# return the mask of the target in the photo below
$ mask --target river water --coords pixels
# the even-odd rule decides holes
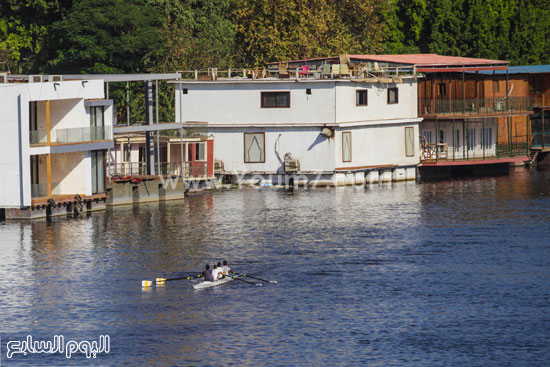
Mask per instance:
[[[550,361],[550,172],[520,170],[502,177],[416,184],[408,183],[367,187],[286,191],[271,188],[222,191],[191,196],[182,201],[119,207],[86,218],[0,224],[0,306],[1,366],[109,365],[114,366],[339,366],[360,363],[364,366],[545,366]],[[164,286],[141,289],[141,280],[194,274],[208,262],[228,259],[235,270],[279,282],[261,287],[236,281],[217,287],[194,292],[191,280],[170,281]],[[62,353],[15,355],[7,359],[7,342],[25,339],[29,335],[36,340],[53,340],[54,335],[62,335],[65,341],[98,341],[101,335],[109,335],[110,350],[89,359],[77,351],[69,359]]]

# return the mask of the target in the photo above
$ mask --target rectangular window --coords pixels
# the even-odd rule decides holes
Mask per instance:
[[[244,133],[244,163],[265,163],[265,133]]]
[[[468,149],[470,150],[474,150],[475,146],[476,139],[475,138],[475,128],[470,128],[472,129],[468,129],[468,134],[467,138],[468,142]]]
[[[458,128],[456,131],[455,143],[454,141],[455,147],[455,151],[459,151],[460,143],[460,131]]]
[[[387,103],[390,104],[397,104],[398,102],[398,88],[388,88],[387,93]]]
[[[94,141],[101,140],[105,140],[104,127],[104,106],[91,106],[90,109],[90,125],[91,127],[90,140]]]
[[[204,143],[196,143],[195,146],[195,160],[198,161],[204,161],[205,159],[205,150],[206,144]]]
[[[261,108],[290,108],[290,92],[261,92]]]
[[[484,129],[483,140],[483,144],[485,148],[491,148],[492,144],[492,127],[488,127]]]
[[[439,143],[444,143],[445,141],[445,132],[444,130],[440,130],[439,133]]]
[[[414,128],[412,127],[405,127],[405,147],[406,157],[414,157]]]
[[[342,161],[345,162],[351,162],[352,160],[352,147],[351,132],[342,132]]]
[[[105,183],[104,160],[104,151],[91,151],[92,165],[92,194],[96,194],[105,192]]]
[[[357,90],[356,93],[356,106],[367,106],[368,104],[368,90]]]

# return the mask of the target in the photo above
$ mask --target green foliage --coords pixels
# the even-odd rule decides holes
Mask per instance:
[[[383,29],[380,25],[387,5],[387,1],[379,0],[279,0],[234,0],[233,22],[236,26],[237,60],[242,64],[260,66],[270,61],[332,55],[343,53],[374,53],[382,50]]]
[[[138,72],[143,71],[150,52],[156,46],[159,39],[158,27],[160,26],[159,14],[154,7],[146,4],[142,1],[120,0],[83,0],[72,6],[64,18],[52,24],[47,42],[48,48],[44,70],[50,72],[77,73],[81,72],[92,73]]]
[[[508,60],[513,64],[531,64],[550,63],[550,0],[78,0],[1,0],[0,5],[0,68],[22,73],[43,71],[61,73],[165,72],[212,67],[221,69],[252,66],[264,66],[266,62],[350,53],[432,53]],[[169,98],[172,91],[163,87],[162,94]]]

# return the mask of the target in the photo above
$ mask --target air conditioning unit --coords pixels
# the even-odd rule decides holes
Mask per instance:
[[[8,74],[6,73],[0,73],[0,84],[7,83],[8,83]]]
[[[43,75],[29,75],[28,78],[28,82],[31,83],[40,83],[45,81],[45,76]]]
[[[49,75],[48,80],[50,82],[59,82],[63,81],[63,76],[61,75]]]
[[[285,159],[284,166],[285,172],[298,172],[300,169],[300,164],[299,160],[295,159]]]
[[[223,161],[219,160],[214,160],[214,173],[223,173],[224,169],[224,165]]]

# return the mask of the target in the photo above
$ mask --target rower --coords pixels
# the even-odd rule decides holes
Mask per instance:
[[[206,281],[214,281],[213,272],[213,270],[210,270],[210,265],[208,264],[206,264],[205,271],[203,271],[202,276],[203,274],[203,279]],[[215,264],[214,267],[216,267]]]
[[[217,263],[217,267],[219,270],[219,275],[220,279],[225,277],[228,274],[223,271],[222,263],[220,262]]]
[[[213,280],[218,280],[220,278],[221,272],[221,268],[218,267],[216,263],[215,265],[214,263],[212,273]]]
[[[223,261],[222,273],[227,276],[228,275],[230,274],[231,270],[231,269],[227,264],[227,262],[228,261],[224,260]]]

